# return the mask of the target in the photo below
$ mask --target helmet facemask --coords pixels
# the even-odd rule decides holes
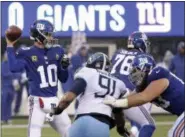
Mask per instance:
[[[54,47],[52,46],[58,44],[58,39],[54,39],[52,35],[53,35],[53,32],[43,32],[39,30],[38,31],[41,35],[43,38],[44,39],[39,41],[44,44],[45,48],[49,48]]]
[[[110,63],[111,64],[108,60],[108,62],[106,61],[105,67],[101,69],[108,72],[110,71],[110,65],[111,67]]]
[[[128,77],[129,79],[134,85],[139,86],[142,84],[147,74],[147,73],[140,70],[139,68],[133,67],[134,68],[130,68],[130,75]]]

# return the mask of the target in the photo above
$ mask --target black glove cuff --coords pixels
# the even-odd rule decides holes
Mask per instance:
[[[58,115],[62,113],[63,111],[64,110],[58,107],[57,107],[55,108],[54,109],[54,115]]]
[[[114,114],[119,113],[121,113],[123,110],[123,108],[113,108],[113,112]]]

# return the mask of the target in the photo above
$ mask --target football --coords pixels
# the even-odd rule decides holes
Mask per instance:
[[[14,41],[20,37],[22,33],[22,30],[18,27],[14,25],[11,26],[7,29],[5,33],[7,38],[9,39],[7,40]]]

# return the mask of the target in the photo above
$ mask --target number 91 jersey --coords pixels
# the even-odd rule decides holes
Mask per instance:
[[[76,113],[77,115],[82,114],[89,114],[94,113],[103,114],[109,116],[110,118],[112,113],[112,109],[110,106],[106,105],[103,103],[102,102],[107,95],[111,96],[115,98],[118,98],[124,95],[126,96],[128,93],[126,89],[125,84],[121,81],[113,76],[109,73],[108,72],[94,69],[85,67],[83,67],[76,73],[74,77],[75,79],[80,78],[81,78],[85,80],[87,85],[86,86],[85,92],[80,94],[78,97],[78,106],[76,110]]]
[[[122,49],[121,49],[117,51],[116,52],[113,56],[111,61],[112,65],[111,74],[113,75],[124,82],[127,88],[131,90],[131,91],[135,89],[135,86],[129,81],[128,77],[129,73],[129,69],[133,60],[137,55],[141,54],[142,53],[137,50],[129,50],[129,51]]]

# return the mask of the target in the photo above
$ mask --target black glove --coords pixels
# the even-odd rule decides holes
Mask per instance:
[[[63,111],[63,109],[62,109],[57,106],[58,107],[53,108],[51,113],[49,113],[50,116],[57,115],[61,114]]]
[[[130,134],[126,128],[123,129],[123,127],[117,127],[117,131],[121,136],[126,137],[130,137]]]
[[[120,135],[123,137],[130,137],[130,133],[128,131],[125,126],[125,118],[123,117],[122,108],[114,108],[113,111],[115,118],[116,127],[117,131],[119,134]]]
[[[61,64],[63,69],[67,69],[70,64],[69,58],[68,58],[66,54],[64,54],[61,60]]]

